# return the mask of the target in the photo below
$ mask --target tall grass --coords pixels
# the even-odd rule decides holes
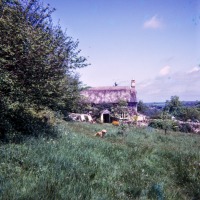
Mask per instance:
[[[30,139],[21,144],[1,144],[0,149],[0,199],[75,199],[120,199],[156,199],[160,200],[167,199],[200,199],[200,137],[196,135],[189,135],[172,132],[165,136],[163,132],[148,128],[139,128],[131,127],[126,129],[126,134],[119,135],[119,128],[111,125],[105,125],[81,123],[63,123],[58,127],[62,133],[62,137],[57,139],[48,139],[44,138],[34,139]],[[102,129],[107,129],[107,136],[103,139],[94,137],[95,132]]]

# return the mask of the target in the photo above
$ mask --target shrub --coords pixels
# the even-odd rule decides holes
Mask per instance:
[[[163,121],[164,120],[156,119],[155,120],[151,120],[149,124],[149,126],[153,128],[157,128],[162,129],[163,127],[163,123],[162,125]]]
[[[171,120],[165,119],[167,120],[156,119],[155,120],[151,120],[151,123],[150,121],[149,126],[154,128],[161,129],[165,130],[166,133],[168,130],[179,131],[179,126],[178,122]]]
[[[38,110],[32,105],[12,105],[12,104],[9,106],[1,102],[0,105],[1,110],[3,111],[0,116],[0,140],[6,142],[10,141],[15,142],[20,142],[20,140],[23,140],[23,136],[28,136],[33,135],[31,136],[37,137],[40,135],[50,136],[57,137],[58,133],[55,131],[54,127],[56,124],[56,118],[55,114],[52,110],[45,108]]]
[[[127,132],[128,128],[128,124],[127,124],[123,122],[122,121],[119,125],[117,134],[125,136]]]
[[[180,124],[179,127],[180,131],[183,132],[188,133],[192,132],[192,128],[190,124],[188,123],[182,123],[184,124]]]

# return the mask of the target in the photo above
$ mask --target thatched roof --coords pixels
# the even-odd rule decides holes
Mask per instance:
[[[114,86],[112,87],[96,87],[90,88],[86,90],[82,91],[82,95],[86,98],[86,101],[92,103],[96,104],[109,103],[117,103],[122,100],[128,102],[128,103],[131,102],[132,103],[137,102],[135,88],[132,88],[124,86]]]

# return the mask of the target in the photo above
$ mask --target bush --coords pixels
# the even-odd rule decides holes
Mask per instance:
[[[15,142],[20,142],[20,140],[23,140],[23,137],[33,135],[31,136],[37,137],[40,135],[50,136],[57,137],[58,135],[57,130],[56,132],[54,128],[56,124],[56,118],[55,113],[51,110],[46,108],[42,108],[38,110],[32,105],[12,105],[12,104],[9,106],[1,101],[0,104],[1,113],[0,118],[0,140],[6,142],[10,141]]]
[[[198,120],[200,120],[200,113],[198,109],[199,108],[190,107],[184,107],[186,108],[182,108],[179,113],[177,117],[181,120],[186,121],[190,119],[193,121]]]
[[[188,123],[183,123],[185,124],[181,124],[180,123],[179,128],[181,132],[190,133],[192,132],[192,128],[190,124]]]
[[[158,129],[156,128],[162,129],[162,120],[154,119],[156,120],[151,120],[149,124],[150,127],[154,128]]]
[[[179,126],[178,122],[171,120],[165,119],[167,120],[156,119],[155,120],[151,120],[149,124],[150,127],[158,129],[162,129],[166,131],[168,130],[179,131]]]

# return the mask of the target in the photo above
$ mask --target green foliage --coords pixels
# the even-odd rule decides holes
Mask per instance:
[[[118,134],[121,135],[125,136],[127,133],[129,126],[128,128],[128,124],[127,124],[122,121],[120,121],[118,128]]]
[[[144,102],[140,100],[137,105],[137,111],[143,114],[145,114],[148,109],[148,107],[143,103]]]
[[[179,129],[181,132],[190,133],[192,132],[192,128],[190,124],[189,123],[185,123],[183,124],[182,124],[178,127],[181,127]]]
[[[194,121],[195,120],[199,120],[200,122],[200,112],[197,108],[193,107],[183,107],[185,108],[181,108],[179,113],[178,118],[179,118],[184,121],[190,120]]]
[[[182,199],[200,199],[200,151],[199,146],[200,138],[196,135],[190,136],[178,133],[172,133],[169,135],[165,135],[161,132],[149,128],[145,129],[132,127],[127,132],[127,137],[123,137],[118,136],[118,128],[111,125],[104,125],[81,123],[67,123],[58,126],[59,130],[62,131],[62,138],[54,139],[49,139],[41,138],[28,140],[21,144],[2,144],[0,147],[0,199],[82,199],[103,199],[107,200],[136,199],[169,199],[173,200]],[[106,128],[107,134],[104,139],[94,137],[94,133],[102,128]]]
[[[161,119],[162,111],[161,109],[155,108],[157,107],[152,108],[146,107],[148,108],[144,111],[143,115],[144,114],[151,118],[152,119]]]
[[[200,101],[197,101],[195,107],[199,108],[200,110]]]
[[[182,105],[180,101],[178,96],[172,96],[170,101],[167,100],[165,106],[164,110],[165,110],[172,114],[176,115],[179,111],[179,109],[180,109]]]
[[[121,107],[127,107],[128,105],[128,103],[126,101],[122,100],[121,99],[118,103],[118,106]]]
[[[166,111],[162,111],[160,115],[160,119],[161,119],[165,120],[166,119],[170,120],[172,116],[167,112]]]
[[[158,129],[162,129],[165,130],[166,133],[168,130],[179,131],[179,123],[175,121],[167,119],[153,119],[155,120],[151,120],[149,124],[150,127]]]
[[[78,41],[74,42],[71,38],[62,31],[60,26],[53,26],[51,18],[51,15],[54,10],[47,6],[43,6],[39,0],[21,0],[9,1],[5,0],[0,2],[0,100],[0,107],[4,108],[0,117],[4,120],[1,122],[4,130],[1,136],[13,131],[17,125],[12,118],[24,118],[19,112],[26,113],[26,107],[34,108],[36,111],[45,108],[51,110],[72,111],[78,103],[80,87],[78,76],[74,75],[74,69],[86,66],[84,57],[79,56],[80,50],[78,50]],[[34,116],[29,116],[33,118]]]
[[[179,97],[177,96],[172,96],[170,101],[166,101],[166,105],[165,106],[164,111],[170,113],[170,114],[175,116],[176,118],[181,120],[184,121],[191,120],[195,121],[196,120],[200,120],[200,110],[198,108],[198,102],[195,107],[184,107],[179,100]]]
[[[126,101],[120,100],[118,104],[112,106],[110,110],[111,110],[111,116],[115,119],[119,119],[121,118],[121,114],[123,113],[127,115],[128,118],[129,112],[128,105]]]
[[[1,5],[0,26],[0,65],[1,81],[2,81],[0,90],[2,95],[9,95],[9,98],[14,101],[31,102],[39,106],[43,105],[53,108],[65,106],[65,99],[71,102],[73,102],[74,88],[72,89],[69,87],[78,85],[78,81],[71,76],[72,70],[84,66],[85,58],[79,57],[78,42],[74,42],[71,37],[64,34],[59,26],[54,27],[51,23],[50,15],[54,11],[48,7],[43,7],[38,0],[29,1],[29,2],[19,0],[13,2],[11,6],[8,2]]]
[[[0,117],[0,140],[7,142],[11,141],[14,142],[18,142],[16,143],[23,141],[23,137],[26,136],[33,136],[38,137],[39,135],[43,135],[49,137],[56,137],[60,134],[55,130],[56,124],[56,113],[52,111],[48,108],[44,108],[41,110],[37,110],[31,104],[31,108],[29,105],[21,105],[13,104],[7,105],[3,102],[1,100],[0,106],[1,112],[2,110]]]

